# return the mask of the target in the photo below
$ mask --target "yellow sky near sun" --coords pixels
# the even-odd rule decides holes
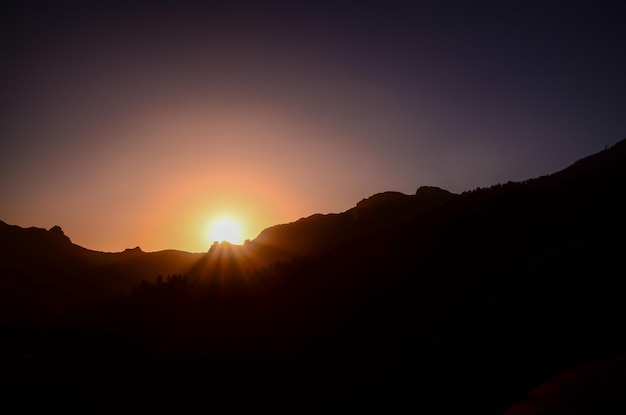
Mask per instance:
[[[58,158],[49,153],[36,161],[45,175],[23,177],[17,185],[30,190],[9,210],[15,213],[2,218],[13,225],[45,227],[61,226],[73,242],[90,249],[113,252],[139,246],[145,251],[172,249],[200,252],[207,251],[212,242],[206,226],[217,217],[230,216],[241,226],[244,239],[252,239],[267,227],[296,220],[312,214],[343,211],[371,192],[352,185],[366,168],[372,168],[372,161],[357,151],[350,151],[350,157],[341,156],[350,136],[346,131],[334,131],[317,120],[287,109],[279,111],[267,105],[220,105],[195,101],[188,105],[156,104],[114,124],[102,125],[75,133],[89,137],[89,141],[74,140],[71,147],[58,149]],[[369,183],[375,189],[377,184],[371,179]]]
[[[144,226],[145,231],[144,239],[151,241],[156,246],[172,246],[195,251],[206,251],[213,241],[208,232],[209,225],[217,218],[226,216],[236,220],[241,229],[243,239],[251,239],[283,215],[291,216],[295,212],[290,212],[288,204],[278,195],[272,193],[271,188],[264,188],[247,183],[245,179],[234,177],[220,185],[204,186],[200,183],[189,183],[171,192],[161,205],[152,210],[146,218]]]
[[[225,109],[213,108],[209,111],[186,107],[177,110],[168,105],[159,111],[147,112],[131,121],[108,131],[107,137],[113,137],[113,147],[109,139],[107,161],[112,161],[98,170],[106,172],[101,188],[115,182],[120,189],[125,183],[134,182],[122,197],[137,211],[133,216],[138,221],[122,225],[116,238],[131,245],[135,243],[147,251],[171,248],[200,252],[208,249],[212,242],[207,230],[210,223],[218,217],[228,216],[236,220],[241,228],[244,239],[252,239],[268,226],[299,218],[304,209],[291,198],[282,173],[274,168],[274,163],[266,156],[270,151],[278,158],[284,154],[280,151],[288,137],[298,133],[292,129],[293,122],[266,109]],[[111,246],[98,231],[84,232],[80,229],[70,235],[83,245],[89,247]],[[121,248],[107,248],[114,251]]]

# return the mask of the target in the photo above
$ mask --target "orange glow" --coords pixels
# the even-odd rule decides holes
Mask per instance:
[[[210,241],[227,242],[234,244],[242,244],[244,240],[243,241],[242,235],[243,235],[241,226],[237,221],[229,217],[221,217],[213,221],[210,226],[209,231]]]
[[[226,216],[236,219],[242,228],[240,240],[253,239],[264,229],[277,224],[290,222],[317,212],[341,211],[363,195],[363,191],[343,192],[332,167],[345,166],[344,159],[328,158],[328,146],[337,141],[328,138],[322,146],[316,137],[332,137],[331,133],[291,111],[277,111],[268,106],[248,105],[234,108],[199,102],[177,108],[172,101],[144,109],[131,118],[107,126],[91,135],[103,146],[80,163],[67,165],[66,170],[48,165],[46,177],[63,185],[46,187],[18,203],[14,202],[14,214],[6,213],[1,219],[18,225],[46,227],[60,225],[73,242],[90,249],[117,252],[137,246],[148,252],[169,249],[176,249],[194,252],[206,252],[212,244],[208,229],[211,219]],[[310,191],[318,183],[334,183],[322,192]],[[320,164],[329,167],[311,175]],[[76,215],[77,206],[90,215]],[[47,207],[44,212],[39,208],[45,198]],[[31,183],[21,184],[26,189]]]
[[[216,172],[206,177],[196,176],[195,180],[182,181],[178,186],[173,186],[163,193],[163,197],[155,203],[143,218],[140,234],[143,239],[149,241],[151,245],[141,246],[144,250],[149,251],[157,249],[174,248],[197,252],[206,252],[216,239],[211,239],[210,227],[215,219],[226,217],[236,220],[242,230],[239,240],[230,243],[241,243],[246,239],[253,239],[265,228],[285,221],[284,216],[292,220],[297,219],[297,207],[288,199],[269,186],[254,182],[245,175],[227,175]]]

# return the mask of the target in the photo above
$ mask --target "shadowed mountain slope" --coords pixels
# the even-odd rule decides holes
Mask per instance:
[[[0,222],[0,280],[2,284],[0,296],[4,318],[13,318],[39,312],[63,311],[91,301],[101,300],[128,293],[144,279],[154,281],[158,275],[177,274],[186,273],[202,255],[173,250],[150,253],[145,253],[138,248],[128,249],[119,253],[106,253],[89,250],[72,243],[58,225],[48,230],[37,228],[24,228]]]
[[[377,194],[362,200],[353,208],[345,212],[337,214],[316,214],[288,224],[274,226],[264,230],[253,242],[259,244],[270,246],[278,249],[292,256],[302,256],[326,251],[350,242],[365,235],[374,234],[390,226],[406,222],[425,212],[436,208],[454,199],[456,195],[437,187],[419,187],[415,195],[407,195],[397,192],[386,192]]]
[[[317,215],[267,229],[257,239],[242,246],[214,245],[207,254],[162,253],[164,267],[173,254],[190,259],[184,276],[142,284],[130,294],[72,314],[53,332],[30,326],[12,336],[0,355],[39,353],[39,360],[12,361],[7,370],[19,381],[11,383],[17,397],[32,393],[33,378],[40,380],[41,408],[52,404],[86,409],[93,401],[167,411],[207,409],[222,412],[265,409],[319,413],[331,408],[347,412],[411,412],[483,414],[514,413],[537,393],[532,390],[560,374],[594,359],[604,359],[600,373],[612,373],[622,367],[626,347],[626,307],[621,288],[626,270],[626,214],[626,140],[548,176],[453,195],[437,188],[419,188],[415,195],[387,192],[372,196],[342,214]],[[59,232],[37,230],[37,237],[55,246],[60,258],[126,275],[153,269],[155,256],[134,250],[117,254],[92,253],[70,244]],[[601,402],[602,394],[593,397],[595,407],[625,409],[623,375],[604,380],[614,402]],[[83,399],[63,398],[67,385],[49,388],[59,369],[82,381],[69,384]],[[19,256],[8,244],[1,245],[6,258]],[[24,262],[41,270],[49,261],[29,262]],[[554,399],[574,392],[563,388]],[[587,384],[585,374],[572,384]],[[101,275],[95,270],[84,278]]]
[[[5,287],[4,293],[10,292],[13,297],[25,299],[33,295],[36,299],[29,302],[44,310],[54,303],[66,306],[71,299],[93,300],[128,293],[143,280],[153,281],[160,275],[184,274],[196,279],[207,279],[218,273],[247,273],[270,265],[276,262],[319,253],[369,234],[375,233],[393,224],[402,223],[425,211],[452,199],[455,195],[440,189],[423,187],[414,195],[410,196],[395,192],[381,193],[359,202],[356,207],[340,214],[316,215],[289,224],[276,226],[263,231],[259,237],[243,246],[229,245],[215,245],[206,253],[194,254],[173,250],[145,253],[139,247],[118,253],[106,253],[89,250],[72,243],[59,226],[47,230],[38,228],[24,228],[0,222],[0,275],[11,276],[12,288]]]

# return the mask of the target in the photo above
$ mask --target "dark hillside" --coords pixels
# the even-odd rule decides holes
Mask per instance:
[[[290,412],[391,412],[495,414],[529,409],[526,395],[551,379],[574,379],[551,389],[532,392],[543,399],[532,404],[536,414],[548,402],[553,413],[572,407],[565,397],[602,375],[603,394],[591,389],[584,413],[622,413],[626,386],[620,372],[626,352],[626,308],[621,289],[626,270],[623,253],[626,249],[626,143],[622,142],[553,175],[454,195],[437,188],[419,188],[414,196],[391,192],[375,195],[342,214],[318,215],[268,229],[245,246],[215,245],[205,254],[127,252],[118,254],[98,254],[98,269],[131,276],[165,263],[171,255],[190,259],[186,270],[137,284],[131,293],[69,313],[44,328],[36,324],[7,326],[3,356],[33,356],[26,359],[8,359],[5,372],[13,378],[11,394],[15,400],[37,389],[39,398],[30,404],[36,409],[47,407],[87,410],[96,402],[104,411],[122,406],[164,412],[202,410],[236,412],[263,409]],[[70,381],[56,383],[60,372]],[[101,255],[116,255],[110,264]]]
[[[279,225],[264,230],[253,242],[259,244],[275,247],[294,256],[304,256],[318,253],[336,248],[369,234],[374,234],[390,226],[406,222],[425,212],[436,208],[454,199],[456,195],[444,190],[433,187],[420,187],[415,195],[407,195],[397,192],[386,192],[377,194],[362,200],[353,208],[339,214],[316,214],[289,224]]]
[[[72,243],[58,225],[48,230],[37,228],[26,229],[0,222],[0,279],[3,284],[0,294],[1,320],[10,321],[25,319],[37,319],[50,313],[59,313],[116,296],[129,294],[143,279],[154,281],[159,274],[186,273],[202,255],[176,251],[164,251],[152,253],[146,253],[137,248],[118,253],[106,253],[88,250]]]

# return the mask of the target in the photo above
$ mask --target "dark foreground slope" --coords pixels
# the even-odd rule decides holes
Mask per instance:
[[[216,246],[190,269],[188,275],[140,285],[132,294],[66,315],[43,328],[35,324],[5,326],[2,348],[5,405],[20,404],[24,408],[103,412],[127,408],[156,412],[189,412],[199,410],[235,412],[263,409],[288,412],[331,412],[504,413],[540,413],[544,405],[554,413],[614,413],[624,406],[624,355],[626,351],[626,304],[621,287],[625,273],[626,141],[587,158],[554,175],[451,196],[427,208],[407,208],[405,217],[399,214],[414,197],[392,194],[372,199],[383,206],[370,225],[349,230],[317,216],[292,225],[304,228],[300,237],[287,226],[274,229],[248,247]],[[258,257],[281,252],[298,243],[304,255],[259,268]],[[282,245],[271,251],[270,236]],[[582,404],[574,396],[588,396]]]

